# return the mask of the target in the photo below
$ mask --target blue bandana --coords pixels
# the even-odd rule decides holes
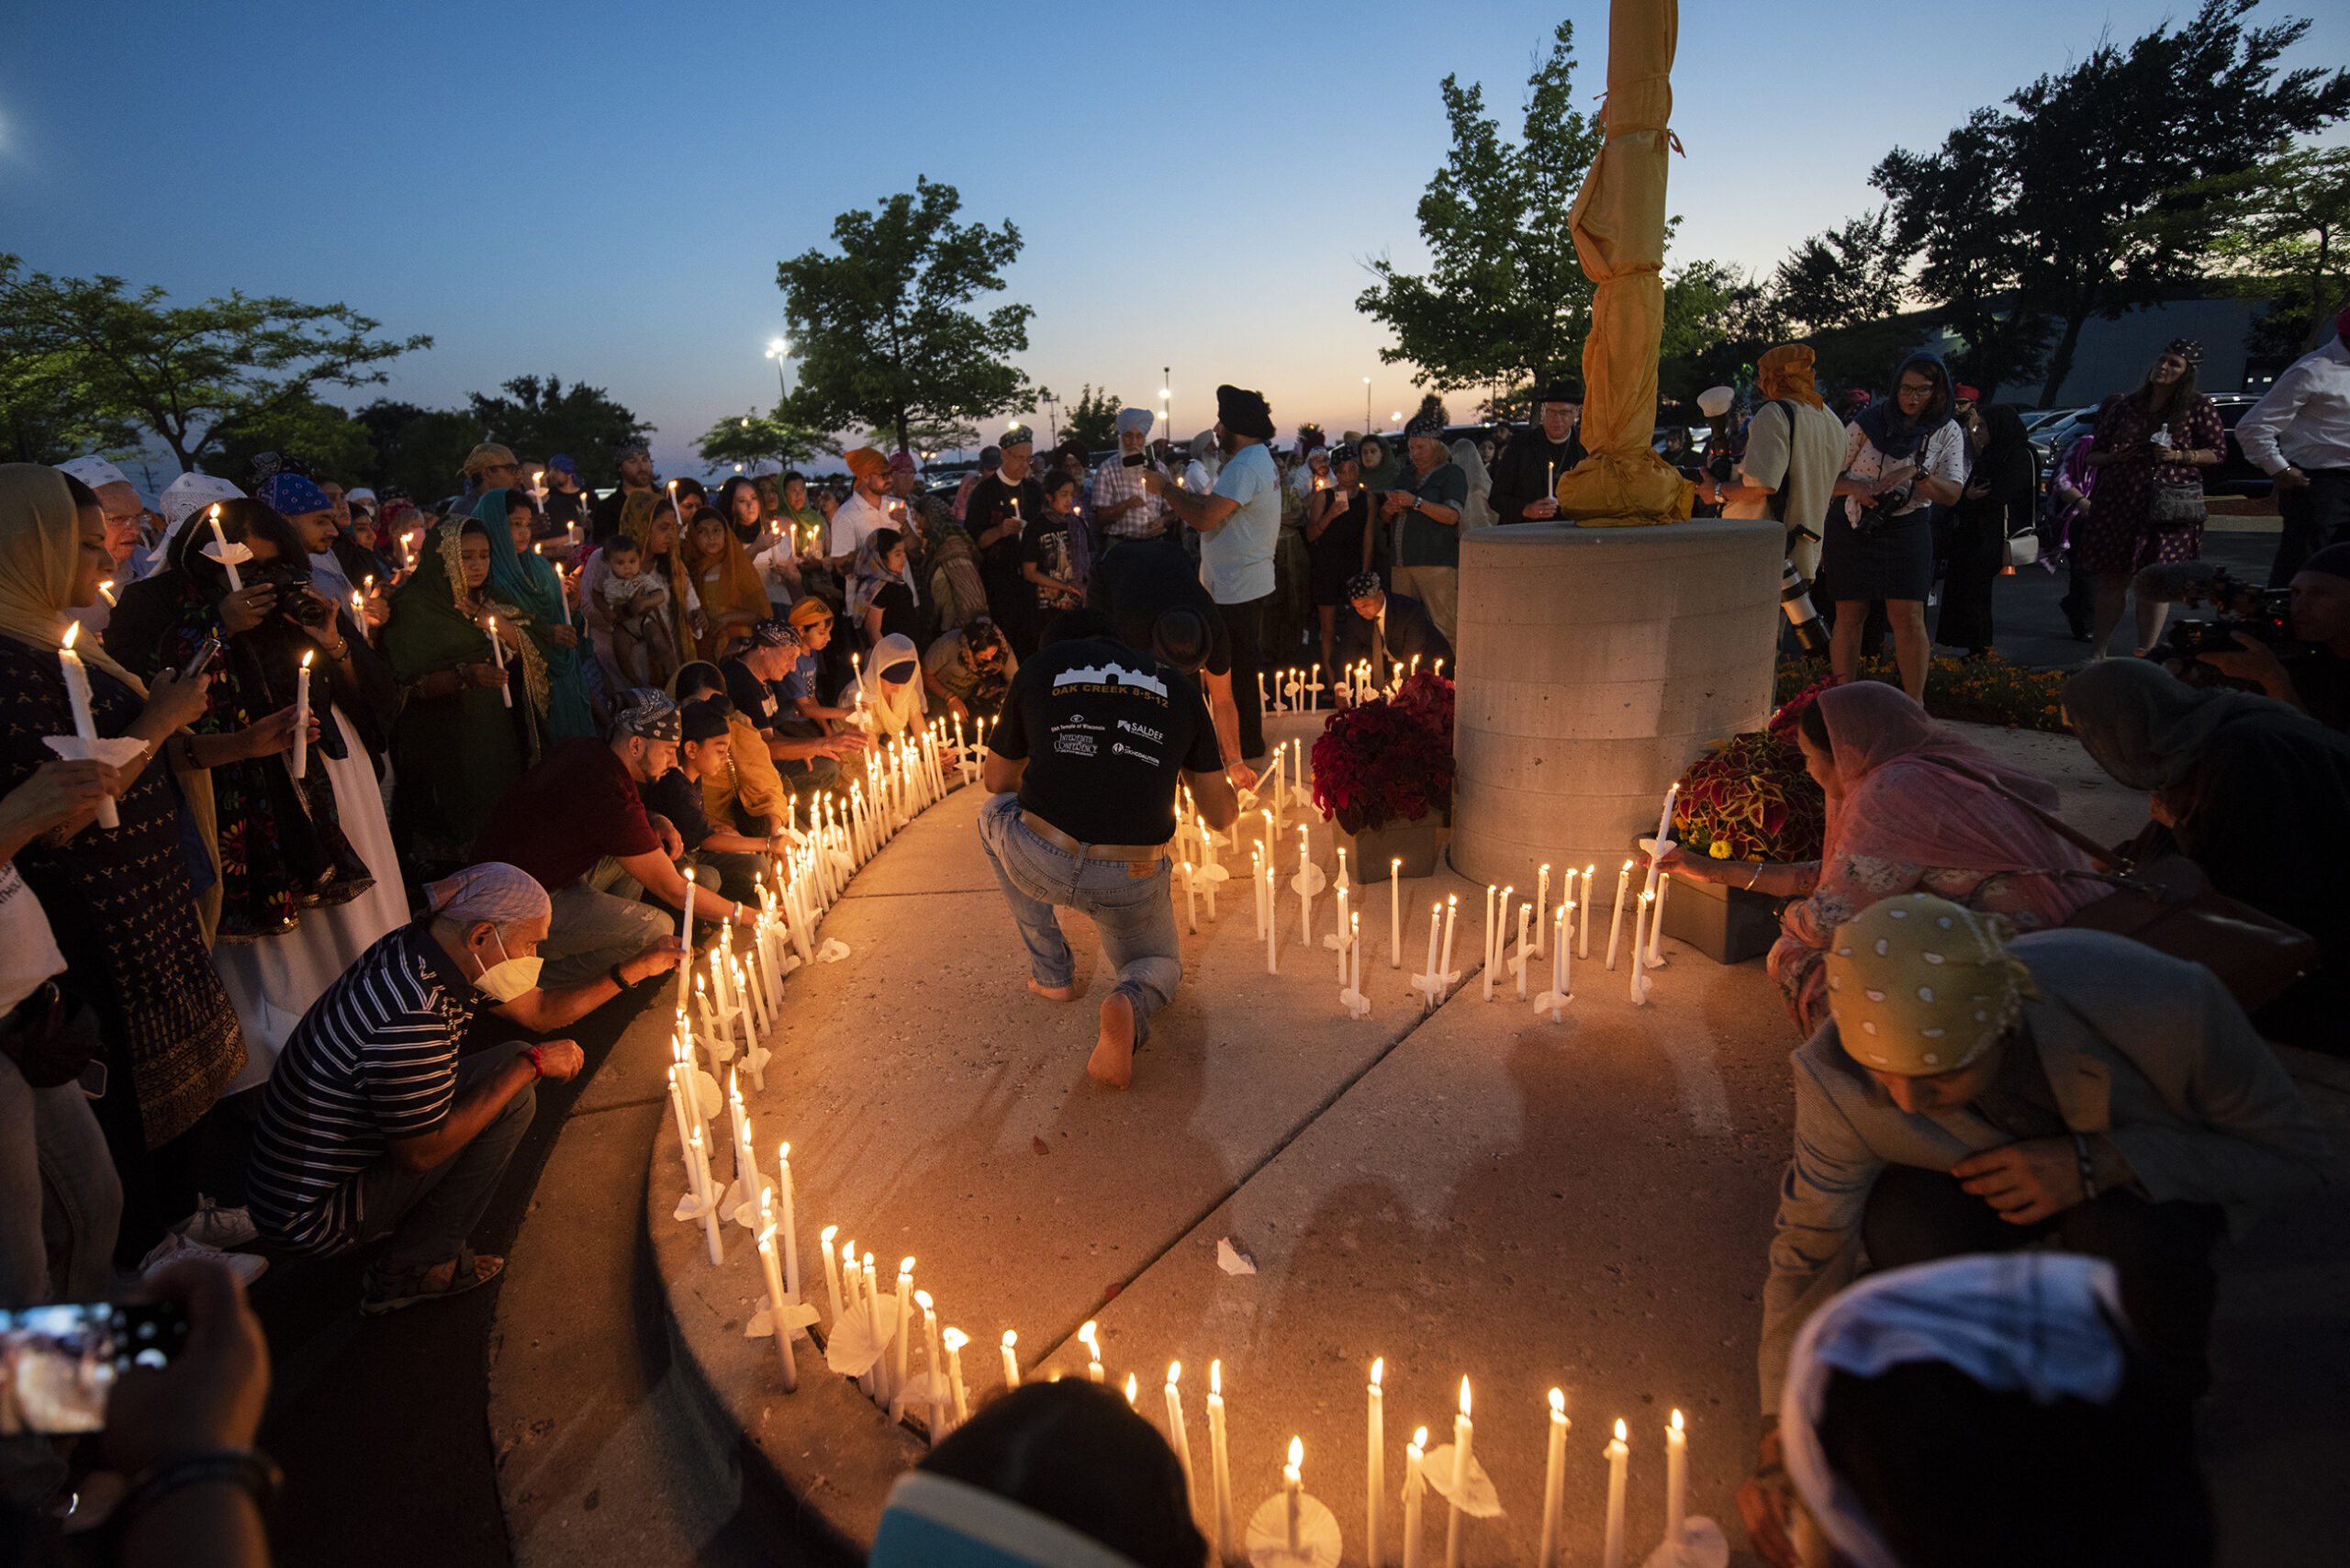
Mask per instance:
[[[285,518],[332,509],[332,502],[320,487],[308,478],[291,472],[279,472],[264,481],[254,497]]]

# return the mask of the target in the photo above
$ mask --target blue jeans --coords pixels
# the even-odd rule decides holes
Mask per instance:
[[[978,823],[981,842],[1026,945],[1035,982],[1049,989],[1069,986],[1074,981],[1074,959],[1058,922],[1056,905],[1069,905],[1094,918],[1107,960],[1118,972],[1117,991],[1133,1007],[1137,1047],[1147,1038],[1149,1017],[1170,1001],[1181,980],[1179,935],[1170,896],[1170,863],[1162,856],[1148,877],[1130,878],[1127,862],[1083,859],[1038,837],[1023,821],[1016,793],[996,794],[980,809]]]

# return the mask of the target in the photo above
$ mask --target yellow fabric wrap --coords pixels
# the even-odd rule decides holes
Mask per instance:
[[[1838,928],[1824,965],[1830,1008],[1843,1049],[1863,1066],[1913,1078],[1957,1071],[1977,1059],[2015,1022],[2024,1000],[2038,997],[2027,965],[2006,953],[2007,922],[1930,894],[1911,893],[1880,901]]]

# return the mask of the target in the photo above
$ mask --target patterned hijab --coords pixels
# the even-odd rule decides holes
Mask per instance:
[[[1957,1071],[1980,1058],[2020,1015],[2023,1001],[2038,997],[2029,968],[2003,949],[2010,929],[2000,916],[1978,913],[1931,894],[1911,893],[1880,901],[1838,928],[1824,964],[1830,1005],[1845,1052],[1864,1066],[1912,1078]]]

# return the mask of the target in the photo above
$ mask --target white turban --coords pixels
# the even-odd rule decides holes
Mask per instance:
[[[1115,430],[1122,435],[1131,431],[1147,433],[1154,422],[1155,416],[1149,409],[1138,407],[1121,408],[1115,417]]]
[[[1735,390],[1724,385],[1707,388],[1698,396],[1697,402],[1700,411],[1707,418],[1718,418],[1728,413],[1735,398]]]
[[[162,492],[158,501],[158,510],[165,521],[167,536],[194,513],[216,503],[245,498],[242,490],[228,481],[200,473],[190,472],[180,475]]]
[[[107,484],[130,482],[119,468],[105,459],[95,456],[83,456],[57,465],[58,469],[95,490]]]

